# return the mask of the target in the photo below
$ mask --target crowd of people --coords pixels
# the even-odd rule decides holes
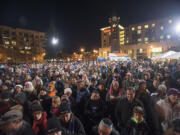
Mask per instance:
[[[96,63],[89,62],[55,63],[49,63],[5,65],[1,66],[0,73],[0,135],[87,135],[172,135],[180,135],[180,63],[175,63],[144,61],[132,61],[128,62],[104,62]]]

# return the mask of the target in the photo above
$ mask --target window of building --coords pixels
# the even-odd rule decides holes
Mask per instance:
[[[141,29],[143,27],[139,26],[138,25],[138,29]]]
[[[165,37],[162,35],[161,34],[160,39],[163,39]]]
[[[149,40],[146,36],[144,39],[145,43],[146,42]]]
[[[120,38],[124,37],[124,35],[120,35]]]
[[[16,34],[16,32],[12,32],[12,35],[15,36]]]
[[[139,50],[139,53],[143,53],[143,49],[141,47]]]
[[[124,31],[120,31],[120,34],[124,34]]]
[[[153,22],[152,27],[155,27],[155,23],[154,24]]]
[[[138,42],[141,42],[143,40],[140,38],[138,38]]]
[[[27,54],[31,54],[31,52],[27,51]]]
[[[22,49],[20,52],[20,53],[24,54],[25,53]]]
[[[167,37],[167,39],[170,39],[171,37],[172,36],[168,34]]]
[[[136,28],[132,27],[132,31],[136,30],[134,29]]]
[[[5,44],[9,45],[10,44],[9,41],[5,41]]]
[[[12,45],[16,45],[16,41],[12,41]]]
[[[159,28],[162,30],[164,30],[164,27],[162,26]]]
[[[124,38],[121,38],[120,41],[124,41]]]
[[[132,54],[132,50],[128,50],[128,54]]]
[[[172,22],[171,18],[168,22],[169,22],[170,25]]]
[[[141,34],[141,30],[139,30],[138,29],[137,34]]]
[[[129,40],[127,40],[126,43],[129,43]]]
[[[124,45],[124,41],[123,41],[119,43],[121,44],[119,45]]]
[[[19,32],[19,36],[22,36],[22,32]]]
[[[143,27],[147,29],[149,26],[150,25],[146,25]]]

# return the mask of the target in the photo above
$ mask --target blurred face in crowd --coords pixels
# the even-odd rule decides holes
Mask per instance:
[[[50,86],[48,86],[48,90],[51,91],[53,91],[53,88]]]
[[[66,114],[61,114],[60,117],[60,121],[61,119],[64,123],[68,123],[69,122],[71,117],[71,113],[64,113]]]
[[[146,90],[146,83],[144,83],[140,85],[140,89],[145,90]]]
[[[71,97],[71,92],[67,92],[64,94],[68,96],[66,97]]]
[[[84,87],[84,83],[83,82],[79,82],[78,84],[77,82],[77,88],[80,89]]]
[[[99,135],[110,135],[112,131],[112,128],[110,128],[103,126],[100,122],[98,129],[98,131]]]
[[[114,81],[113,84],[113,88],[114,90],[118,90],[119,86],[119,83],[116,81]]]
[[[40,111],[35,111],[37,112],[33,112],[34,121],[35,120],[37,121],[40,120],[42,116],[42,112]]]
[[[137,122],[142,122],[143,118],[143,114],[134,112],[133,115],[136,119],[137,120],[139,121]]]
[[[128,101],[132,102],[134,100],[135,94],[134,90],[128,90],[127,89],[126,94]]]
[[[98,87],[100,91],[103,91],[104,89],[104,87],[101,83]]]
[[[57,132],[56,132],[48,134],[49,135],[61,135],[62,133],[63,132],[59,131]]]
[[[2,85],[2,90],[4,91],[8,90],[8,87],[6,85]]]
[[[52,107],[54,108],[58,108],[59,105],[57,104],[56,100],[52,100]]]
[[[153,85],[156,89],[158,87],[159,83],[159,81],[158,80],[154,80],[153,83]]]
[[[48,93],[46,91],[42,90],[41,89],[40,94],[42,96],[44,96]]]
[[[170,102],[173,104],[179,103],[178,102],[179,98],[178,94],[171,94],[169,97]]]
[[[148,80],[148,76],[146,75],[144,76],[145,80]]]
[[[18,93],[21,92],[21,88],[20,87],[16,87],[15,91]]]
[[[19,121],[13,121],[15,122],[10,122],[6,124],[4,124],[1,128],[3,131],[4,132],[6,133],[11,132],[18,130],[18,129],[21,124],[21,122]]]
[[[94,101],[99,99],[100,97],[99,98],[99,93],[93,92],[91,96],[91,100],[93,100]]]

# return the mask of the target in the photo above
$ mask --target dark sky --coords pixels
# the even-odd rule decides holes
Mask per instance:
[[[15,27],[26,28],[46,32],[48,31],[50,24],[54,24],[57,32],[59,33],[60,43],[59,45],[66,51],[70,51],[70,52],[78,50],[81,46],[89,49],[94,48],[100,48],[100,28],[108,25],[108,18],[114,13],[121,17],[120,24],[124,26],[145,21],[166,17],[180,15],[180,0],[85,0],[81,1],[77,0],[25,0],[21,1],[13,0],[3,0],[0,4],[0,25],[7,25]]]

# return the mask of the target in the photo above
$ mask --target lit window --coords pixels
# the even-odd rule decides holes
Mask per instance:
[[[161,34],[160,39],[163,39],[165,37],[162,35]]]
[[[141,42],[143,40],[140,38],[139,37],[138,42]]]
[[[162,30],[164,30],[164,27],[162,26],[159,28]]]
[[[24,51],[20,51],[20,53],[24,54],[25,52]]]
[[[139,50],[139,53],[143,53],[143,49],[141,47]]]
[[[148,41],[148,38],[146,37],[145,36],[144,41]]]
[[[5,44],[9,44],[9,41],[5,41]]]
[[[11,57],[7,57],[8,60],[11,60]]]
[[[124,41],[124,38],[121,38],[120,41]]]
[[[155,27],[155,24],[153,22],[152,27]]]
[[[141,29],[141,26],[138,26],[138,29]]]
[[[143,27],[147,29],[149,26],[150,25],[146,25]]]
[[[120,42],[120,45],[124,45],[124,42]]]
[[[128,50],[128,54],[132,54],[132,50]]]
[[[16,41],[12,41],[12,45],[16,45]]]
[[[171,24],[172,22],[171,18],[168,22]]]
[[[171,37],[171,35],[167,35],[167,39],[170,39]]]
[[[31,52],[27,51],[27,54],[31,54]]]
[[[120,31],[120,34],[124,34],[124,31]]]
[[[124,37],[124,35],[120,35],[120,38]]]
[[[128,43],[129,43],[129,40],[125,41]]]
[[[134,29],[136,28],[132,27],[132,31],[136,30]]]
[[[137,34],[141,34],[141,30],[139,30],[138,29]]]

